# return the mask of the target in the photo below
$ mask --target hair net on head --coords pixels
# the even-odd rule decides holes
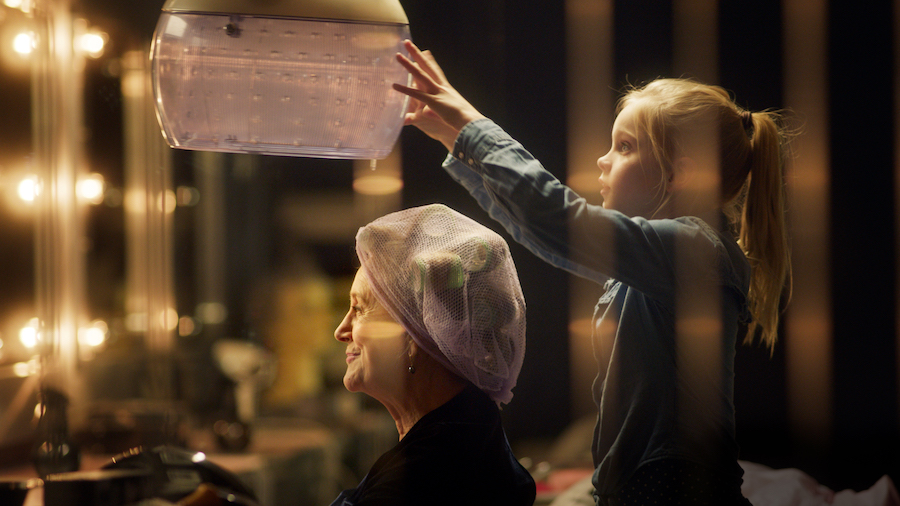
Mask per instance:
[[[497,402],[509,403],[524,358],[525,344],[525,302],[507,243],[498,234],[473,220],[443,205],[434,204],[391,213],[359,229],[356,238],[357,253],[377,299],[405,329],[420,347],[453,372],[475,384]]]

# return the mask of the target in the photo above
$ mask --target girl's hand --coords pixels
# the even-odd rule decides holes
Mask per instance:
[[[409,39],[404,43],[413,60],[397,53],[397,60],[413,75],[414,87],[393,83],[394,89],[411,97],[404,124],[415,126],[431,137],[439,141],[450,151],[460,130],[471,121],[484,117],[449,84],[446,77],[429,51],[421,51]]]

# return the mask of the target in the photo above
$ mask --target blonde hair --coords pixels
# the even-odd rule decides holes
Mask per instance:
[[[657,79],[642,87],[628,89],[618,103],[617,114],[630,104],[641,103],[636,115],[637,127],[643,139],[650,142],[650,151],[662,169],[662,195],[672,173],[675,160],[682,156],[690,156],[698,139],[705,144],[718,143],[720,205],[752,267],[748,304],[753,318],[744,341],[750,343],[758,332],[761,342],[772,350],[777,339],[781,297],[785,287],[790,287],[790,254],[785,222],[783,169],[788,135],[780,125],[781,115],[772,111],[750,112],[737,106],[727,91],[720,87],[702,84],[688,79]],[[665,196],[657,208],[657,213],[670,197]]]

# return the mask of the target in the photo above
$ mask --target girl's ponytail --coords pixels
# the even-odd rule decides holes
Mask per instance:
[[[642,129],[650,140],[652,154],[661,167],[671,167],[674,160],[684,152],[701,151],[709,142],[708,126],[712,125],[718,136],[721,208],[752,267],[748,303],[752,319],[745,342],[752,341],[758,333],[762,342],[772,350],[777,339],[782,294],[786,285],[790,287],[790,257],[785,220],[785,193],[783,172],[788,136],[780,126],[781,120],[779,113],[766,111],[752,113],[739,107],[724,88],[706,85],[686,79],[656,79],[642,88],[631,89],[619,101],[617,113],[632,102],[642,101]],[[660,186],[664,189],[669,175],[664,171]]]
[[[751,128],[749,181],[741,219],[739,242],[747,256],[753,270],[749,293],[749,305],[753,320],[748,329],[747,340],[752,340],[758,331],[761,341],[772,350],[777,339],[779,315],[781,306],[780,302],[786,283],[790,291],[790,254],[785,219],[785,192],[783,174],[783,138],[776,121],[777,114],[769,112],[757,112],[750,115]]]

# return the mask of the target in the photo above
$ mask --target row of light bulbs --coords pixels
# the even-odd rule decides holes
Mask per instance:
[[[76,184],[75,190],[78,198],[87,203],[96,205],[103,202],[106,187],[105,180],[102,174],[97,173],[93,173],[80,179]],[[42,186],[37,177],[33,175],[25,175],[16,185],[16,194],[21,201],[29,204],[35,202],[40,196],[42,192]]]
[[[75,194],[79,201],[92,205],[97,205],[106,202],[111,206],[116,207],[122,204],[122,198],[121,191],[116,189],[108,189],[103,175],[98,173],[92,173],[80,179],[75,186]],[[167,214],[171,214],[177,206],[184,207],[192,207],[198,204],[200,197],[200,193],[196,188],[188,186],[179,186],[178,188],[166,190],[157,203],[158,209],[163,211]],[[15,188],[15,194],[21,203],[28,205],[35,203],[41,196],[43,192],[42,185],[37,177],[33,175],[26,175],[13,184]],[[136,194],[126,203],[130,209],[139,210],[146,202],[146,196]]]
[[[77,37],[75,48],[92,58],[99,58],[103,53],[108,37],[106,33],[99,31],[92,31],[81,35]],[[12,40],[12,44],[14,52],[22,57],[26,57],[33,53],[36,48],[38,43],[36,35],[33,31],[27,31],[23,30],[14,36]]]
[[[99,58],[103,53],[108,37],[106,33],[98,30],[94,30],[77,37],[75,49],[80,51],[92,58]],[[35,51],[38,43],[36,35],[33,31],[22,31],[13,37],[12,43],[14,52],[21,56],[26,57]]]
[[[87,326],[79,329],[78,335],[78,339],[81,344],[93,347],[101,346],[105,341],[108,333],[108,324],[103,320],[98,319],[93,321]],[[36,348],[41,340],[40,322],[39,318],[35,317],[29,320],[20,330],[18,335],[19,341],[25,348],[30,350]],[[0,350],[3,346],[3,342],[0,338]]]
[[[73,41],[73,49],[78,52],[91,58],[98,58],[103,55],[108,39],[108,34],[97,28],[87,28],[87,23],[83,20],[79,20],[76,24],[76,34]],[[15,33],[7,43],[11,43],[13,53],[24,59],[29,57],[39,46],[40,42],[35,32],[26,26],[21,26]],[[9,8],[19,10],[28,15],[31,11],[33,6],[31,0],[3,0],[3,5]]]
[[[198,306],[196,316],[179,316],[174,308],[170,308],[160,315],[160,322],[166,330],[176,331],[181,337],[188,337],[198,334],[202,325],[221,323],[225,320],[226,311],[223,305],[219,303],[205,303]],[[96,319],[78,330],[77,338],[80,345],[89,349],[96,349],[100,347],[107,341],[109,333],[109,327],[106,321],[102,319]],[[18,342],[27,350],[36,351],[42,339],[40,318],[33,317],[22,326],[18,333]],[[132,331],[146,331],[146,315],[132,314],[126,320],[126,327]],[[4,340],[0,336],[0,352],[4,347]]]

